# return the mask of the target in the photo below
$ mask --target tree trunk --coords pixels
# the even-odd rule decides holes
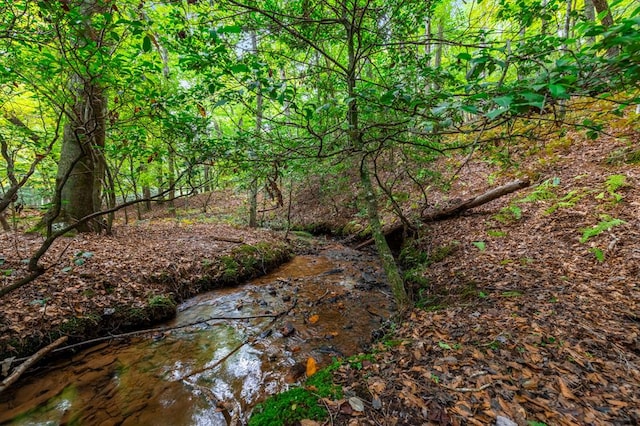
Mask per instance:
[[[566,0],[566,9],[564,25],[564,34],[565,40],[569,39],[571,30],[571,18],[572,6],[573,0]],[[567,46],[566,41],[563,44],[563,49],[567,50]]]
[[[607,28],[611,27],[614,23],[613,17],[611,11],[607,2],[607,0],[592,0],[593,5],[598,15],[601,16],[601,24]],[[612,57],[616,56],[620,52],[619,47],[615,46],[611,46],[607,52],[607,56]]]
[[[587,21],[591,22],[595,22],[596,19],[594,6],[593,1],[594,0],[584,0],[584,14]],[[588,37],[587,38],[587,42],[591,44],[595,43],[595,38],[594,36],[590,36]]]
[[[72,80],[72,89],[76,94],[77,101],[64,128],[63,140],[56,182],[57,186],[60,190],[59,205],[59,211],[55,218],[54,222],[60,222],[71,223],[100,210],[101,190],[104,171],[104,163],[102,151],[105,141],[105,123],[106,97],[102,88],[95,83],[83,81],[82,77],[75,75]],[[81,225],[76,229],[80,232],[98,232],[101,228],[99,221],[90,221]]]
[[[363,133],[359,126],[359,116],[356,89],[358,58],[357,60],[355,42],[357,29],[347,20],[345,20],[345,28],[347,37],[348,63],[346,79],[348,94],[347,122],[349,126],[349,138],[351,147],[361,152],[360,175],[360,183],[366,202],[369,224],[376,248],[399,310],[402,311],[409,307],[409,300],[402,277],[383,232],[379,214],[379,209],[376,194],[372,183],[364,147]]]
[[[607,0],[592,0],[593,5],[595,8],[599,16],[602,15],[601,21],[602,25],[608,28],[614,24],[613,15],[612,17],[611,11],[608,5]]]
[[[169,153],[168,170],[168,182],[169,186],[168,191],[168,196],[169,200],[168,201],[170,210],[175,208],[176,189],[175,170],[175,153],[171,149]]]
[[[409,305],[409,298],[405,289],[404,282],[382,229],[382,225],[380,221],[378,204],[377,199],[372,183],[368,166],[364,158],[360,168],[360,182],[364,192],[367,205],[368,218],[373,239],[384,270],[388,281],[391,287],[396,302],[400,311],[406,309]]]
[[[99,81],[100,75],[90,71],[90,63],[83,63],[77,68],[78,72],[71,76],[69,85],[75,101],[67,115],[67,121],[64,127],[63,140],[56,182],[57,192],[54,209],[51,213],[54,222],[72,223],[84,217],[99,211],[101,207],[101,190],[104,179],[105,164],[103,154],[106,132],[105,116],[107,100],[104,90]],[[108,6],[100,0],[84,0],[77,4],[79,13],[82,19],[75,28],[77,43],[73,48],[78,49],[99,47],[103,44],[99,32],[95,31],[92,25],[93,14],[101,14]],[[94,220],[80,224],[76,229],[81,232],[96,232],[102,229],[100,221]]]
[[[145,184],[142,189],[144,201],[145,211],[149,212],[151,209],[151,189],[149,185]]]
[[[257,203],[258,189],[258,177],[255,175],[256,171],[251,171],[254,175],[250,183],[249,194],[249,227],[257,227],[258,222],[257,219]],[[256,90],[256,112],[255,135],[256,139],[261,138],[261,131],[263,115],[263,100],[260,83],[258,82]],[[257,35],[254,29],[251,33],[251,38],[252,50],[254,54],[258,55]],[[250,157],[255,157],[252,152],[249,152]]]
[[[442,63],[443,45],[442,41],[444,36],[444,20],[440,19],[438,23],[437,31],[437,35],[438,41],[436,47],[434,67],[436,68],[440,68]]]
[[[6,232],[11,231],[11,227],[8,222],[6,218],[4,211],[3,213],[0,213],[0,223],[4,232]]]

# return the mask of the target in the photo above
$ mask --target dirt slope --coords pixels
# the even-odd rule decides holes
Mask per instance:
[[[356,395],[369,402],[362,416],[341,404],[334,406],[336,424],[374,424],[397,425],[436,424],[494,424],[501,415],[521,425],[574,425],[636,424],[640,423],[640,215],[640,174],[638,133],[625,129],[626,138],[604,137],[590,142],[577,134],[568,136],[570,143],[551,144],[529,159],[522,169],[537,180],[532,187],[483,206],[459,218],[427,224],[413,253],[427,252],[431,258],[411,273],[424,279],[412,288],[420,306],[380,345],[373,361],[360,370],[344,367],[336,378]],[[449,196],[468,196],[469,188],[485,189],[490,168],[485,161],[468,163]]]

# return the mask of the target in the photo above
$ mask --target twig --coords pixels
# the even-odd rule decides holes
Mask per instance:
[[[292,308],[291,307],[288,311],[275,314],[267,314],[239,317],[213,317],[177,326],[169,327],[159,327],[134,331],[112,335],[104,336],[84,341],[58,348],[53,350],[52,353],[60,352],[79,347],[110,340],[121,339],[133,336],[152,333],[160,333],[185,328],[215,320],[226,320],[230,321],[263,318],[277,318],[282,315],[289,312]],[[15,361],[19,362],[30,358],[28,357],[15,359]]]
[[[253,344],[258,338],[261,334],[275,323],[279,317],[287,314],[294,309],[297,304],[297,299],[295,299],[290,307],[286,311],[282,311],[273,318],[266,327],[264,327],[261,333],[245,339],[238,345],[232,349],[229,353],[219,360],[210,366],[204,367],[194,371],[180,378],[180,380],[184,380],[193,376],[215,368],[223,363],[231,356],[239,350],[246,344]]]
[[[11,375],[4,380],[0,386],[0,393],[1,393],[18,380],[22,374],[43,357],[50,352],[51,352],[57,347],[64,343],[68,338],[68,336],[62,336],[47,346],[43,348],[30,357],[22,364],[18,367],[15,370]]]
[[[497,384],[501,384],[503,382],[499,381],[494,382],[488,383],[477,388],[456,388],[443,384],[441,384],[441,386],[449,390],[457,392],[470,392],[468,393],[478,392],[482,391],[488,388]]]
[[[317,299],[313,302],[313,305],[317,305],[328,293],[329,295],[329,290],[327,289],[324,294]]]

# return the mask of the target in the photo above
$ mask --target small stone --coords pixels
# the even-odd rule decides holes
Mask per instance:
[[[267,329],[260,333],[259,338],[263,339],[269,337],[272,333],[272,329]]]
[[[518,426],[517,423],[506,417],[501,416],[497,416],[495,426]]]
[[[295,327],[290,322],[286,322],[283,327],[281,331],[283,336],[286,337],[290,336],[291,335],[295,332]]]
[[[375,396],[374,396],[372,400],[372,405],[375,410],[380,410],[382,407],[382,403],[379,397]]]

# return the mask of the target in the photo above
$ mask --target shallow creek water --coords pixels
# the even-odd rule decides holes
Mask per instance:
[[[272,273],[243,285],[202,294],[183,303],[175,319],[166,325],[167,331],[120,342],[115,341],[95,346],[59,361],[28,377],[0,396],[0,423],[23,425],[81,424],[86,425],[225,425],[245,423],[253,406],[271,394],[281,391],[303,378],[307,359],[312,356],[320,366],[328,364],[332,358],[356,353],[368,345],[372,334],[390,314],[392,301],[380,270],[374,258],[338,245],[331,245],[317,255],[298,256]]]

